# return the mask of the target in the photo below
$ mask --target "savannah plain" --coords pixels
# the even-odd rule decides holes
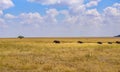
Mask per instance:
[[[114,38],[26,38],[22,39],[12,38],[1,38],[0,41],[0,72],[120,72],[120,44],[115,43],[115,42],[120,40],[120,38],[116,38],[118,37]],[[53,43],[54,40],[58,40],[62,43],[59,44]],[[85,43],[79,44],[81,43],[77,43],[77,41],[81,41]],[[97,44],[99,41],[103,43],[104,44]],[[108,44],[108,42],[112,42],[112,44]]]

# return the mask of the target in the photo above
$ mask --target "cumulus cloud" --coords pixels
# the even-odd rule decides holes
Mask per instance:
[[[73,5],[74,4],[79,4],[83,3],[83,0],[69,0],[71,1],[65,0],[27,0],[30,2],[35,2],[39,3],[43,5],[48,5],[61,4]]]
[[[3,15],[3,10],[7,9],[15,5],[13,3],[11,0],[0,0],[0,16]]]
[[[116,8],[112,7],[107,7],[104,11],[106,15],[119,16],[120,15],[120,11]]]
[[[87,23],[88,23],[94,26],[94,28],[99,29],[101,28],[103,20],[102,15],[95,9],[90,9],[92,10],[87,10],[86,13],[86,19]]]
[[[27,0],[30,2],[35,2],[40,3],[44,5],[55,4],[59,1],[55,0]]]
[[[23,13],[18,16],[17,15],[17,20],[19,20],[19,23],[23,25],[31,25],[37,27],[38,27],[40,26],[38,25],[43,23],[43,18],[40,14],[36,12],[37,13]]]
[[[20,24],[24,26],[30,26],[37,27],[48,24],[56,24],[57,22],[56,16],[60,13],[55,9],[49,9],[46,11],[46,15],[45,16],[41,16],[41,14],[37,12],[31,13],[33,12],[26,13],[22,13],[17,16],[15,16],[11,14],[6,14],[5,13],[4,18],[8,23],[8,21],[12,23],[13,24],[18,23],[16,24]]]
[[[0,28],[4,28],[8,27],[6,24],[5,20],[1,18],[0,19]]]
[[[1,9],[0,12],[0,16],[3,15],[3,11]]]
[[[55,9],[48,9],[46,12],[46,14],[52,17],[54,17],[60,13]]]
[[[13,15],[8,13],[9,14],[6,14],[4,15],[5,19],[13,19],[17,17]]]
[[[10,0],[0,0],[0,10],[3,10],[11,7],[14,6],[13,2]]]
[[[120,16],[120,4],[116,3],[113,5],[113,6],[105,8],[104,11],[104,17],[110,18],[111,20],[109,21],[118,20],[119,22]],[[118,23],[117,22],[117,24],[118,24]]]
[[[87,33],[90,35],[92,35],[96,34],[100,35],[104,34],[109,35],[115,31],[118,32],[119,30],[120,25],[119,22],[120,24],[119,18],[120,20],[120,4],[118,3],[113,4],[113,6],[107,7],[104,9],[103,13],[99,13],[97,9],[86,9],[89,7],[97,6],[98,4],[101,0],[91,0],[86,4],[82,3],[85,1],[83,0],[71,0],[73,1],[60,0],[58,1],[60,2],[56,2],[59,0],[56,1],[53,2],[55,3],[50,3],[49,5],[52,4],[52,5],[55,4],[59,3],[63,4],[61,3],[68,5],[69,9],[68,10],[64,10],[58,11],[54,9],[55,10],[51,9],[50,11],[50,9],[46,12],[47,14],[44,19],[44,21],[50,22],[48,24],[50,23],[51,24],[55,22],[57,24],[61,24],[57,26],[61,27],[61,29],[65,27],[65,26],[68,27],[64,29],[69,32],[70,32],[70,31],[74,33],[75,32],[79,32],[79,31]],[[57,16],[61,16],[62,14],[62,19],[60,19],[60,20],[55,17]],[[31,1],[36,2],[38,1],[42,4],[41,0],[33,0]],[[106,27],[108,26],[110,27],[106,29],[105,27]],[[48,15],[51,14],[51,16]],[[48,5],[47,3],[46,4]],[[115,28],[117,29],[114,29]]]
[[[7,9],[15,5],[13,3],[11,0],[0,0],[0,16],[4,15],[3,14],[3,10]],[[6,28],[7,26],[6,21],[4,19],[0,17],[0,27]]]
[[[86,4],[86,7],[90,7],[97,6],[100,1],[101,0],[91,0],[90,2]]]
[[[71,1],[65,0],[27,0],[31,2],[36,2],[41,4],[44,5],[49,5],[64,4],[68,6],[68,9],[64,10],[58,10],[54,8],[46,9],[46,11],[45,15],[41,15],[41,14],[37,12],[31,13],[33,12],[26,13],[22,13],[16,16],[8,13],[3,16],[3,20],[1,17],[0,22],[1,26],[3,26],[9,23],[13,25],[21,25],[21,27],[26,27],[34,29],[36,32],[37,33],[42,30],[44,32],[49,34],[50,35],[61,35],[65,34],[66,35],[79,34],[79,33],[83,35],[83,36],[87,35],[92,36],[96,36],[101,35],[101,36],[105,34],[108,35],[112,35],[114,32],[115,31],[118,33],[120,25],[120,4],[118,3],[113,4],[113,6],[107,7],[104,9],[103,13],[99,13],[97,9],[95,8],[87,9],[90,7],[97,6],[98,4],[101,0],[91,0],[86,4],[84,4],[84,0],[69,0]],[[0,15],[4,14],[3,13],[2,10],[8,8],[12,6],[14,6],[14,4],[10,3],[12,4],[5,7],[0,6],[1,7],[2,7],[0,11]],[[106,27],[110,27],[108,28],[106,30]],[[10,1],[12,0],[8,0],[8,2]],[[36,31],[37,30],[39,31]]]
[[[84,1],[86,0],[69,0],[71,1],[65,0],[27,0],[30,2],[34,2],[44,5],[55,5],[59,4],[64,5],[75,6],[78,5],[76,6],[80,5],[79,6],[84,4]],[[98,4],[101,0],[91,0],[84,6],[88,7],[97,6]]]
[[[120,4],[119,3],[115,3],[114,5],[113,3],[113,6],[108,7],[104,9],[103,17],[104,21],[103,20],[104,27],[108,27],[105,31],[107,34],[107,30],[109,34],[114,34],[116,33],[114,32],[119,33],[120,27],[119,29],[120,25]]]
[[[90,9],[92,10],[87,10],[86,13],[88,15],[99,16],[101,14],[95,9]]]

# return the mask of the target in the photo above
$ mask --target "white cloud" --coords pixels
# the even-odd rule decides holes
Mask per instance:
[[[97,6],[98,4],[98,2],[96,1],[92,1],[88,3],[87,2],[86,7],[88,7]]]
[[[108,34],[112,34],[119,33],[120,29],[120,4],[119,3],[115,3],[114,5],[113,3],[113,6],[105,8],[104,11],[103,15],[104,23],[103,21],[104,27],[107,27],[106,31],[105,29],[106,34],[108,30]]]
[[[42,24],[43,20],[43,18],[40,14],[36,12],[37,13],[23,13],[18,16],[17,15],[17,20],[19,20],[19,23],[23,25],[31,25],[37,27],[40,25],[38,24]]]
[[[69,5],[74,5],[79,4],[79,5],[83,4],[84,0],[69,0],[71,1],[66,0],[62,0],[64,4],[65,3]]]
[[[94,28],[99,28],[101,26],[103,19],[102,20],[102,15],[95,9],[90,9],[92,10],[87,10],[86,13],[86,19],[87,23],[92,25],[96,27]]]
[[[3,10],[7,9],[15,5],[13,3],[11,0],[0,0],[0,16],[4,15],[3,14]],[[9,26],[7,25],[5,20],[3,19],[5,18],[0,17],[0,27],[5,28]]]
[[[45,14],[44,18],[47,24],[56,24],[57,22],[56,16],[60,13],[55,9],[50,9],[46,11],[46,16]]]
[[[12,24],[8,26],[15,25],[17,25],[23,27],[31,28],[37,32],[35,33],[39,33],[42,29],[42,31],[51,35],[55,35],[54,34],[58,35],[60,34],[58,33],[67,35],[78,34],[82,34],[83,36],[87,35],[92,36],[105,35],[103,34],[110,35],[114,34],[114,30],[115,31],[118,33],[120,25],[120,4],[118,3],[117,3],[112,6],[108,7],[104,9],[103,13],[99,13],[97,9],[88,9],[85,7],[90,7],[97,6],[100,1],[101,0],[89,0],[91,1],[86,4],[83,4],[84,0],[70,0],[72,1],[64,0],[28,0],[32,2],[37,2],[41,4],[48,5],[62,4],[66,4],[68,7],[68,9],[64,10],[58,10],[54,8],[50,9],[47,9],[45,15],[41,15],[41,14],[37,12],[33,13],[32,12],[28,13],[22,13],[17,16],[10,14],[9,13],[2,16],[5,16],[3,17],[4,19],[1,18],[0,22],[1,26],[7,25],[7,23]],[[3,14],[2,11],[0,13],[1,15]],[[110,28],[105,28],[108,27]],[[39,31],[36,31],[37,30]]]
[[[55,0],[28,0],[28,1],[33,2],[42,3],[40,4],[46,5],[55,4],[59,1]]]
[[[47,15],[53,17],[54,17],[60,13],[55,9],[48,9],[46,12]]]
[[[71,1],[65,0],[27,0],[30,2],[35,2],[39,3],[43,5],[48,5],[61,4],[73,5],[74,4],[79,4],[83,3],[83,0],[69,0]]]
[[[3,15],[3,10],[7,9],[15,5],[13,3],[11,0],[0,0],[0,16]]]
[[[94,17],[99,16],[100,16],[100,13],[95,9],[90,9],[92,10],[87,10],[86,13],[87,15],[96,16]]]
[[[4,28],[8,27],[6,24],[5,20],[0,18],[0,28]]]
[[[3,11],[1,9],[0,12],[0,16],[3,15]]]
[[[89,0],[91,1],[87,3],[86,6],[87,7],[91,7],[99,5],[97,4],[102,0]]]
[[[120,9],[120,3],[116,3],[112,6],[114,7],[118,7],[116,8]]]
[[[4,18],[5,16],[5,19],[13,19],[17,17],[11,14],[5,14]]]
[[[120,4],[116,3],[113,5],[113,6],[105,8],[104,11],[104,15],[103,13],[104,17],[111,19],[110,21],[114,21],[115,20],[113,19],[118,20],[120,19]]]
[[[13,2],[10,0],[0,0],[0,10],[3,10],[11,7],[14,6]]]
[[[76,6],[86,5],[84,6],[88,7],[97,6],[98,4],[101,0],[91,0],[85,5],[84,3],[85,0],[69,0],[71,1],[65,0],[27,0],[30,2],[34,2],[44,5],[58,5],[56,4],[64,5],[68,5],[70,7],[74,7],[75,9],[75,5]]]
[[[120,4],[116,3],[111,7],[108,7],[104,9],[104,12],[105,14],[111,16],[109,15],[114,16],[120,16]]]
[[[104,11],[106,15],[109,15],[116,16],[120,15],[120,10],[116,9],[118,8],[111,7],[107,7]]]

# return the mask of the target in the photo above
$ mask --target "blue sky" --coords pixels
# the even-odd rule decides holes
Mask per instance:
[[[19,35],[23,35],[27,37],[74,37],[81,37],[86,36],[84,37],[93,36],[112,36],[120,34],[120,20],[120,1],[118,0],[69,0],[71,1],[65,0],[1,0],[0,3],[0,37],[16,37]]]
[[[10,13],[16,15],[20,15],[18,14],[23,13],[26,12],[24,13],[34,12],[38,12],[42,14],[46,13],[45,12],[45,9],[49,6],[43,6],[39,4],[35,3],[30,3],[25,0],[13,0],[13,2],[15,5],[15,6],[10,8],[6,10],[3,11],[6,13]]]
[[[28,13],[31,12],[38,12],[43,15],[45,14],[46,9],[51,8],[56,8],[58,10],[68,9],[68,7],[66,6],[60,6],[48,5],[50,6],[46,5],[42,5],[38,3],[31,3],[26,0],[12,0],[15,5],[15,6],[8,9],[4,10],[5,13],[10,13],[16,15],[17,15],[24,12]],[[93,7],[96,8],[97,8],[99,12],[102,12],[104,8],[107,8],[105,7],[110,6],[114,4],[115,3],[120,2],[119,0],[101,0],[101,2],[99,2],[98,6]],[[91,0],[85,0],[85,3],[87,3]]]

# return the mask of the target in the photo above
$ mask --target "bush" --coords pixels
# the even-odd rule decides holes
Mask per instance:
[[[116,35],[118,36],[113,36],[116,37],[120,37],[120,35]]]
[[[25,37],[23,36],[18,36],[19,39],[23,39]]]

